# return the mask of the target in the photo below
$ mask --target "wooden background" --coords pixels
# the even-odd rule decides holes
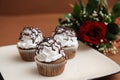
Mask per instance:
[[[11,45],[11,44],[15,44],[17,43],[20,31],[24,28],[23,27],[29,26],[33,26],[37,27],[43,32],[44,36],[50,36],[51,34],[51,33],[57,25],[57,22],[58,18],[63,17],[64,13],[70,12],[72,11],[72,7],[71,9],[70,4],[73,4],[79,1],[77,0],[0,0],[0,46]],[[111,9],[115,3],[116,3],[120,0],[108,0],[109,8]],[[82,0],[86,3],[87,3],[87,0]]]
[[[69,4],[72,4],[78,2],[78,0],[0,0],[0,15],[19,15],[23,14],[21,15],[30,14],[34,14],[49,13],[63,13],[72,11],[72,8],[70,8]],[[115,3],[119,1],[120,0],[107,0],[109,5],[111,6],[108,8],[112,8]],[[86,0],[82,0],[86,3],[88,1]]]

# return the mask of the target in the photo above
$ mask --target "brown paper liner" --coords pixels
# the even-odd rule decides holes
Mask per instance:
[[[34,61],[34,57],[35,55],[36,49],[27,50],[18,48],[21,58],[25,61]]]
[[[36,58],[35,56],[35,60],[37,65],[38,71],[41,75],[46,76],[50,76],[48,77],[60,75],[64,70],[65,64],[66,64],[66,60],[63,61],[63,62],[56,64],[49,64],[41,62],[39,62]]]
[[[77,48],[63,48],[65,55],[66,59],[70,59],[74,58],[77,50]]]

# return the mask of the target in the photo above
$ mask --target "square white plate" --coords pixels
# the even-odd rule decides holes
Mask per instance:
[[[7,46],[3,47],[0,47],[0,71],[2,74],[5,80],[84,80],[98,78],[109,75],[114,74],[120,72],[120,66],[110,59],[97,51],[91,48],[80,42],[79,48],[76,54],[75,58],[72,59],[67,61],[64,72],[60,75],[59,76],[51,77],[42,76],[38,73],[36,63],[34,62],[28,62],[24,61],[21,59],[18,51],[16,45]]]

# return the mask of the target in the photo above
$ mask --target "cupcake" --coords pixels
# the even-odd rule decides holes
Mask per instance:
[[[56,40],[61,43],[61,45],[65,53],[67,59],[71,59],[71,58],[75,57],[75,53],[76,53],[78,47],[78,43],[76,35],[74,30],[70,28],[61,26],[58,26],[55,30],[52,35],[54,38]]]
[[[43,37],[41,31],[36,28],[30,27],[25,27],[20,34],[19,41],[17,44],[18,49],[22,59],[26,61],[34,61],[34,57],[36,52],[37,46],[43,39]]]
[[[64,69],[66,62],[65,55],[63,49],[61,47],[60,43],[56,42],[57,41],[52,38],[47,38],[43,40],[38,46],[38,48],[36,52],[35,61],[37,65],[38,71],[41,75],[48,76],[56,76],[61,74],[64,70]]]

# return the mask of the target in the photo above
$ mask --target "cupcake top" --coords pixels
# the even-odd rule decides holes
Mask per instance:
[[[26,49],[35,48],[37,47],[37,43],[38,45],[43,39],[43,38],[42,34],[40,30],[38,30],[38,28],[29,27],[25,27],[20,34],[19,40],[18,44],[17,42],[18,47]]]
[[[36,52],[36,56],[37,60],[41,61],[42,62],[50,62],[55,61],[59,59],[64,56],[65,56],[63,49],[61,48],[61,44],[57,42],[54,38],[51,37],[50,39],[50,37],[45,39],[38,45],[38,48]]]
[[[63,48],[66,47],[78,47],[78,43],[76,35],[74,30],[73,29],[61,26],[58,26],[55,30],[52,35],[54,38],[56,40],[60,42]]]

